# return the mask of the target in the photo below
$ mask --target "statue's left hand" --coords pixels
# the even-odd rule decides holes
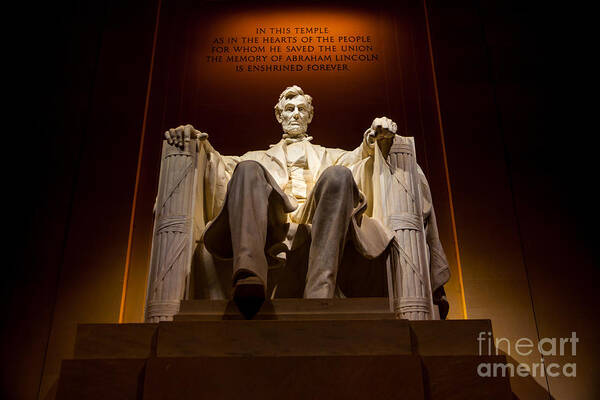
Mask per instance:
[[[394,121],[389,118],[385,117],[380,117],[374,119],[371,126],[369,130],[369,136],[376,140],[389,139],[393,138],[397,131],[397,125]]]
[[[387,158],[395,135],[397,131],[397,124],[389,118],[385,117],[374,118],[371,126],[366,133],[368,142],[373,144],[376,140],[384,158]]]

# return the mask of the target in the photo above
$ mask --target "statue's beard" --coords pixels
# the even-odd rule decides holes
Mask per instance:
[[[307,126],[291,126],[287,125],[289,126],[282,126],[284,133],[283,137],[286,138],[298,138],[307,136]]]

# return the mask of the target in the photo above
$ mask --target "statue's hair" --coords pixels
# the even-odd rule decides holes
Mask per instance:
[[[314,108],[312,104],[312,97],[304,92],[298,85],[294,85],[289,87],[288,87],[281,93],[278,101],[274,108],[277,120],[279,120],[281,114],[283,110],[284,104],[286,101],[294,98],[297,96],[303,96],[308,106],[309,116],[310,114],[309,120],[311,120],[314,114]]]

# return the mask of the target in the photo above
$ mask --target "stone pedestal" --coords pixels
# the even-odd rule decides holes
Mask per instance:
[[[239,399],[346,399],[350,398],[423,399],[512,399],[508,378],[482,378],[477,375],[478,364],[505,362],[504,356],[478,356],[478,333],[491,331],[490,320],[412,321],[394,319],[387,308],[387,299],[301,300],[275,300],[266,304],[256,320],[239,320],[234,306],[225,301],[194,301],[182,303],[181,314],[172,321],[155,324],[91,324],[79,325],[74,360],[63,360],[57,399]]]
[[[232,358],[220,357],[182,358],[157,358],[149,360],[146,369],[146,379],[143,398],[148,400],[169,399],[189,400],[196,399],[299,399],[395,399],[422,400],[424,396],[420,361],[417,356],[405,355],[403,356],[321,356],[245,357]]]
[[[329,320],[350,319],[354,320],[361,319],[397,319],[390,309],[388,298],[378,297],[370,298],[322,299],[277,299],[265,302],[258,313],[254,316],[252,320],[301,320],[324,319]],[[174,321],[230,320],[239,320],[244,319],[233,302],[226,300],[183,300],[178,314],[174,316]]]

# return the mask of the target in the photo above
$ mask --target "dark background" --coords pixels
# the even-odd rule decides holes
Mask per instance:
[[[594,49],[585,45],[585,11],[539,3],[460,1],[456,2],[428,1],[428,8],[441,110],[454,198],[469,317],[492,318],[496,333],[510,331],[522,309],[531,314],[537,337],[565,337],[575,330],[580,338],[577,379],[556,378],[548,382],[550,393],[557,399],[595,398],[598,374],[593,362],[598,352],[596,283],[598,276],[597,259],[594,255],[596,211],[594,139],[597,134],[590,109],[594,102],[589,60]],[[103,282],[102,263],[89,260],[124,260],[156,15],[156,2],[95,1],[34,5],[29,9],[6,14],[11,20],[7,61],[10,105],[7,114],[6,212],[9,237],[3,282],[2,372],[2,397],[19,399],[50,398],[57,367],[48,364],[69,354],[71,342],[61,343],[67,321],[83,321],[75,311],[98,298],[97,309],[88,310],[93,322],[115,322],[118,317],[122,282],[117,281],[100,294],[88,281],[91,275]],[[489,260],[511,258],[513,254],[526,284],[522,288],[489,271],[499,271]],[[525,383],[518,385],[522,398],[547,398],[547,388]],[[510,304],[511,291],[528,293],[525,303]],[[507,283],[499,290],[493,282]]]

